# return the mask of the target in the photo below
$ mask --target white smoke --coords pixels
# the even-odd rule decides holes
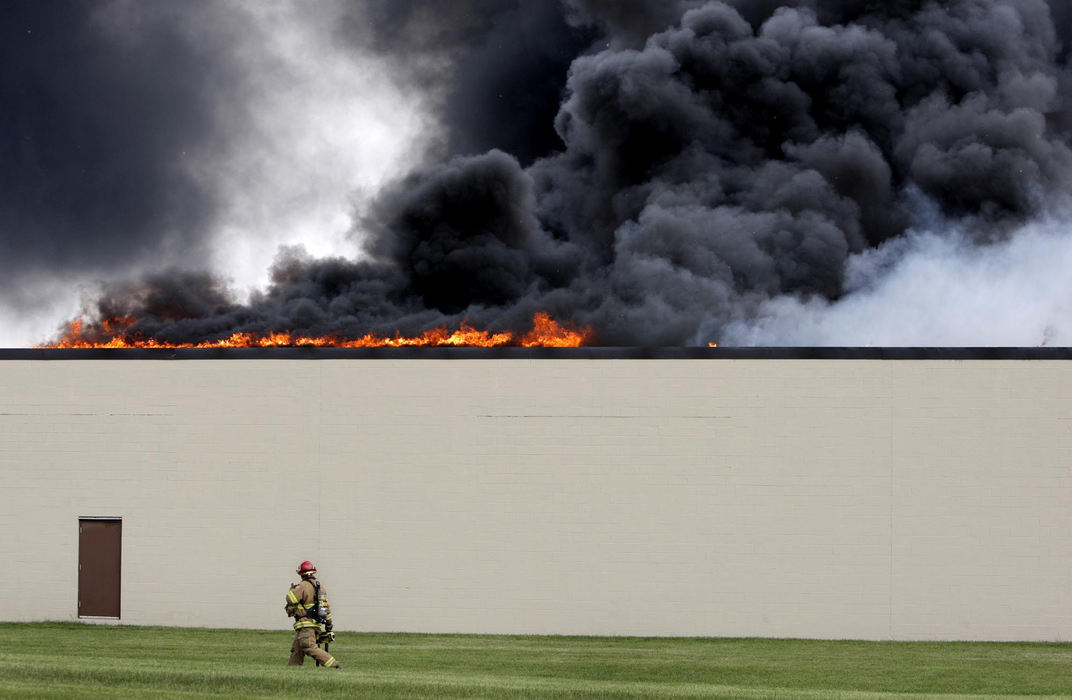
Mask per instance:
[[[755,320],[733,322],[726,330],[721,342],[731,346],[854,346],[916,347],[939,346],[968,347],[1013,346],[1072,346],[1072,226],[1072,217],[1056,217],[1024,226],[1002,242],[981,246],[968,240],[970,233],[946,223],[944,228],[912,231],[904,238],[851,258],[848,264],[849,292],[838,301],[781,297],[765,302]]]
[[[31,284],[24,285],[15,293],[0,297],[0,348],[20,348],[31,347],[56,334],[58,324],[57,319],[72,319],[77,317],[82,305],[82,299],[76,289],[73,293],[69,280],[39,277]]]
[[[251,1],[218,5],[218,11],[234,12],[245,29],[235,49],[238,69],[248,77],[248,92],[237,100],[220,100],[220,118],[244,125],[221,154],[206,154],[195,165],[200,175],[214,182],[224,202],[212,257],[216,271],[235,280],[239,287],[261,287],[267,282],[268,269],[280,246],[302,246],[314,257],[358,255],[359,249],[351,234],[354,216],[386,183],[413,168],[434,132],[421,93],[408,92],[392,81],[390,70],[383,60],[345,43],[339,30],[344,14],[344,2],[318,2],[314,5],[291,0]]]

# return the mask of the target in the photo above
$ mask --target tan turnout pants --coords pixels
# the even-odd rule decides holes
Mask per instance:
[[[309,655],[326,667],[332,667],[337,663],[333,656],[318,647],[316,643],[317,635],[317,628],[308,627],[298,630],[291,648],[291,655],[287,666],[301,666],[304,662],[304,656]]]

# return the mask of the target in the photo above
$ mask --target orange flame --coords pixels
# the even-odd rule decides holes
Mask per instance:
[[[577,347],[590,344],[594,334],[591,328],[575,329],[567,328],[560,325],[549,315],[545,313],[536,313],[533,318],[533,329],[521,339],[521,347]]]
[[[511,332],[494,333],[475,329],[465,322],[454,332],[443,327],[432,329],[416,337],[367,335],[354,339],[331,336],[311,337],[299,336],[286,332],[273,332],[265,334],[235,333],[226,338],[198,343],[168,343],[149,338],[140,338],[127,331],[137,320],[132,318],[112,318],[101,321],[99,331],[87,332],[85,320],[79,319],[69,322],[61,338],[53,343],[36,346],[40,348],[71,349],[193,349],[283,347],[332,347],[355,348],[404,347],[502,347],[512,346],[533,347],[579,347],[591,343],[594,336],[592,329],[564,326],[545,313],[537,313],[533,318],[533,329],[519,339]]]

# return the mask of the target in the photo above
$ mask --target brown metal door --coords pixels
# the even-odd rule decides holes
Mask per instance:
[[[78,616],[83,617],[97,617],[120,618],[121,560],[121,540],[122,520],[79,519]]]

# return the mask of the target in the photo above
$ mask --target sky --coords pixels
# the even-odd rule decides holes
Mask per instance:
[[[289,331],[313,335],[415,334],[439,325],[523,330],[537,311],[593,329],[598,343],[608,345],[828,345],[1005,346],[1072,345],[1072,67],[1072,0],[789,0],[304,0],[5,0],[0,12],[0,347],[27,347],[55,338],[67,321],[82,316],[88,333],[104,334],[104,320],[123,317],[139,337],[181,342],[216,339],[237,332]]]

